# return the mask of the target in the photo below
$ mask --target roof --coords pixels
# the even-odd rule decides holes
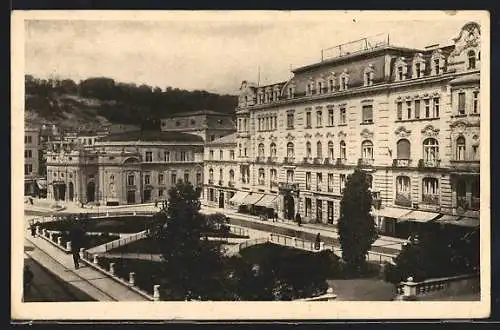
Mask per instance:
[[[133,131],[121,133],[111,134],[107,136],[103,137],[99,140],[100,142],[137,141],[154,142],[152,141],[165,142],[203,142],[203,139],[199,136],[191,134],[179,132],[163,131],[143,130],[145,131]]]
[[[206,144],[208,145],[212,145],[231,144],[236,144],[237,133],[234,133],[230,134],[214,140]]]
[[[176,113],[171,115],[170,118],[184,117],[188,116],[201,115],[215,115],[232,116],[232,114],[214,111],[212,110],[195,110],[197,111],[192,111]]]
[[[479,82],[480,80],[480,75],[479,73],[475,73],[471,75],[467,75],[460,77],[458,77],[450,81],[451,86],[452,85],[463,84],[474,82]]]

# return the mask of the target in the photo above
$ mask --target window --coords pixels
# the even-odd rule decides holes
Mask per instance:
[[[273,124],[275,131],[277,128],[277,116],[276,114],[273,118],[274,124],[274,126]]]
[[[370,70],[369,72],[365,72],[364,77],[364,85],[367,86],[371,86],[373,83],[373,74]]]
[[[245,146],[244,151],[244,157],[247,157],[247,149]]]
[[[421,76],[421,65],[420,63],[416,63],[415,66],[415,70],[416,78],[420,78]]]
[[[213,180],[214,172],[213,174],[213,170],[211,167],[209,170],[209,180]]]
[[[473,160],[479,160],[479,144],[475,145],[473,145],[472,148],[472,154]]]
[[[329,141],[328,144],[328,158],[333,159],[334,159],[334,145],[333,141]]]
[[[219,153],[219,159],[222,160],[223,160],[223,150],[220,150]]]
[[[403,67],[401,66],[400,65],[397,69],[397,79],[400,81],[404,80],[403,79]]]
[[[273,182],[276,183],[277,181],[277,170],[275,169],[271,169],[270,172],[270,179],[273,184]]]
[[[328,173],[327,180],[327,188],[328,192],[333,192],[333,187],[334,185],[333,180],[334,182],[334,177],[333,173]]]
[[[318,82],[317,86],[318,88],[318,94],[321,94],[323,91],[323,86],[322,82]]]
[[[196,184],[199,185],[202,183],[202,175],[199,171],[197,174],[196,172]]]
[[[365,159],[373,159],[373,143],[370,141],[365,141],[363,142],[362,143],[362,158]]]
[[[316,189],[317,191],[321,191],[322,189],[322,173],[317,173],[316,176]]]
[[[346,124],[346,109],[345,107],[341,107],[340,110],[340,120],[339,118],[340,124]]]
[[[187,156],[185,151],[181,151],[180,154],[180,160],[183,161],[187,161]]]
[[[29,175],[31,174],[33,170],[32,168],[32,164],[26,164],[24,165],[25,175]]]
[[[411,147],[410,142],[406,139],[402,139],[397,142],[397,159],[410,159],[411,149],[410,150]]]
[[[239,147],[239,157],[242,157],[242,145],[240,142]]]
[[[432,138],[427,138],[424,142],[424,161],[428,162],[432,162],[439,159],[439,149],[438,142],[436,139]]]
[[[189,183],[190,181],[189,176],[189,172],[185,172],[184,175],[184,181],[185,183]],[[221,179],[222,181],[222,177],[221,175]]]
[[[312,154],[312,150],[311,143],[308,141],[306,144],[306,156],[307,158],[311,158]]]
[[[316,147],[317,153],[316,157],[320,159],[322,158],[322,144],[319,140]]]
[[[322,127],[322,111],[317,111],[316,116],[316,127]]]
[[[415,100],[415,106],[414,115],[416,119],[419,119],[420,117],[420,100]]]
[[[177,177],[175,172],[172,172],[171,175],[171,184],[173,185],[177,184]],[[211,174],[211,179],[213,182],[213,170],[210,171],[212,171]]]
[[[473,94],[473,114],[475,114],[479,113],[479,91],[474,91]]]
[[[165,162],[169,162],[170,160],[170,153],[171,152],[168,151],[164,152],[164,160]]]
[[[231,169],[229,171],[229,180],[230,182],[234,182],[234,171],[235,170]]]
[[[293,98],[294,96],[294,89],[293,87],[289,87],[288,90],[288,94],[289,98]]]
[[[396,179],[396,190],[397,194],[402,194],[409,195],[411,190],[410,188],[411,188],[410,178],[406,176],[398,176]]]
[[[131,186],[135,185],[135,176],[133,175],[128,175],[127,182],[129,186]]]
[[[258,171],[259,175],[258,180],[259,185],[265,185],[265,172],[263,168],[260,168]]]
[[[233,160],[235,159],[235,154],[234,150],[230,150],[230,159]]]
[[[457,138],[456,145],[456,160],[465,160],[465,150],[466,152],[465,138],[462,136],[461,136]]]
[[[27,158],[32,158],[32,150],[25,150],[24,153],[24,157]]]
[[[311,199],[309,198],[305,198],[305,216],[308,217],[311,215],[312,203]]]
[[[373,106],[371,105],[364,105],[362,108],[362,122],[365,123],[373,123]]]
[[[292,113],[288,113],[287,116],[287,129],[293,129],[294,127],[294,114]]]
[[[306,113],[306,128],[311,128],[312,123],[311,122],[311,113],[312,112],[308,111]]]
[[[402,110],[402,102],[397,102],[397,120],[401,120],[403,119]]]
[[[435,118],[439,118],[439,105],[440,99],[438,98],[434,98],[434,109],[433,107],[434,111],[433,116]]]
[[[341,141],[340,144],[340,158],[344,160],[346,159],[346,145],[344,141]]]
[[[276,157],[277,153],[276,145],[274,142],[270,144],[270,156],[272,157]]]
[[[411,103],[412,105],[411,101],[407,101],[406,103],[407,107],[407,119],[411,119],[411,114],[412,110]]]
[[[330,78],[329,81],[328,86],[329,84],[329,91],[332,92],[335,90],[335,80],[334,78]]]
[[[164,175],[160,173],[158,176],[158,183],[159,185],[163,185],[164,183]]]
[[[28,144],[32,143],[32,136],[28,135],[29,136],[25,136],[25,143],[30,143]]]
[[[436,75],[439,75],[440,73],[440,60],[438,59],[434,59],[434,71]]]
[[[150,182],[151,177],[150,174],[146,174],[144,177],[144,183],[147,185],[151,184],[151,180]]]
[[[471,50],[471,51],[468,52],[468,69],[475,69],[476,67],[476,63],[475,52]]]
[[[211,150],[209,152],[209,159],[212,160],[214,159],[214,152],[215,151]]]
[[[145,154],[145,161],[148,162],[152,162],[152,152],[148,151]]]
[[[264,157],[264,144],[262,143],[261,142],[258,146],[258,156],[259,158]]]
[[[289,142],[287,145],[287,157],[289,158],[293,158],[294,156],[294,146],[292,142]]]
[[[312,175],[311,172],[306,172],[306,190],[310,190],[311,188]]]
[[[435,178],[424,178],[423,181],[423,195],[438,195],[439,193],[438,187],[439,188],[438,184],[438,180]]]
[[[465,94],[466,93],[462,92],[458,94],[458,114],[460,115],[464,115],[465,113]]]
[[[334,111],[333,109],[329,109],[328,112],[328,124],[329,126],[333,126],[334,124]]]
[[[346,76],[342,76],[344,77],[341,77],[341,90],[347,90],[348,88],[348,78]]]
[[[163,197],[164,195],[164,189],[159,189],[158,193],[158,197]]]
[[[239,132],[243,131],[242,123],[242,119],[240,117],[238,120],[238,126],[237,124],[238,128],[238,131],[241,131]]]
[[[292,170],[287,170],[287,183],[294,183],[294,171]]]
[[[342,194],[345,188],[346,184],[346,176],[345,174],[341,174],[339,175],[340,189],[340,193]]]

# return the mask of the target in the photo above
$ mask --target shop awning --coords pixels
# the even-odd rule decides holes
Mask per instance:
[[[398,222],[410,221],[413,222],[420,222],[425,223],[430,221],[433,220],[439,216],[439,213],[430,212],[422,211],[410,211],[410,212],[398,218]]]
[[[400,218],[404,215],[409,213],[411,210],[399,208],[389,207],[384,207],[383,209],[375,210],[373,211],[373,215],[380,216],[387,218],[399,219]]]
[[[437,223],[444,224],[448,224],[465,227],[479,227],[479,219],[475,218],[457,216],[447,215],[443,215],[443,216],[435,221]]]
[[[248,193],[247,192],[239,191],[229,200],[229,202],[237,204],[240,204],[247,195],[248,197]]]
[[[47,189],[47,182],[46,180],[38,179],[40,180],[36,180],[36,184],[37,183],[39,189]]]
[[[254,194],[249,195],[245,198],[244,199],[241,203],[243,205],[253,205],[258,201],[265,195],[257,193],[252,193]]]
[[[268,208],[274,208],[276,207],[275,202],[277,198],[277,196],[273,195],[265,195],[256,203],[255,204],[256,206],[260,206]]]

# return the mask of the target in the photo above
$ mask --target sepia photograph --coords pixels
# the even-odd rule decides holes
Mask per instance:
[[[489,99],[490,23],[487,11],[43,11],[14,11],[12,15],[12,122],[12,208],[11,319],[24,320],[85,319],[158,319],[162,320],[480,318],[490,316],[490,216]]]

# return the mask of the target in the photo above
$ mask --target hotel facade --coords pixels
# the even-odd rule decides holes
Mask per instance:
[[[438,221],[474,227],[479,225],[480,194],[479,175],[480,153],[480,26],[472,21],[461,28],[450,45],[417,49],[391,46],[388,41],[350,53],[341,52],[350,45],[340,45],[338,56],[293,70],[293,77],[287,81],[261,86],[245,81],[241,84],[239,103],[236,109],[237,132],[230,143],[220,143],[216,140],[205,149],[206,192],[214,195],[210,203],[219,207],[235,204],[259,205],[261,200],[271,201],[279,216],[291,220],[300,212],[303,221],[336,224],[340,214],[340,202],[348,175],[358,166],[368,174],[374,201],[374,215],[380,231],[395,235],[399,222],[421,222]],[[213,160],[220,155],[221,146],[233,152],[234,158]],[[230,169],[234,174],[234,181],[228,180]],[[213,178],[210,173],[222,179]],[[231,193],[224,193],[230,187]]]

